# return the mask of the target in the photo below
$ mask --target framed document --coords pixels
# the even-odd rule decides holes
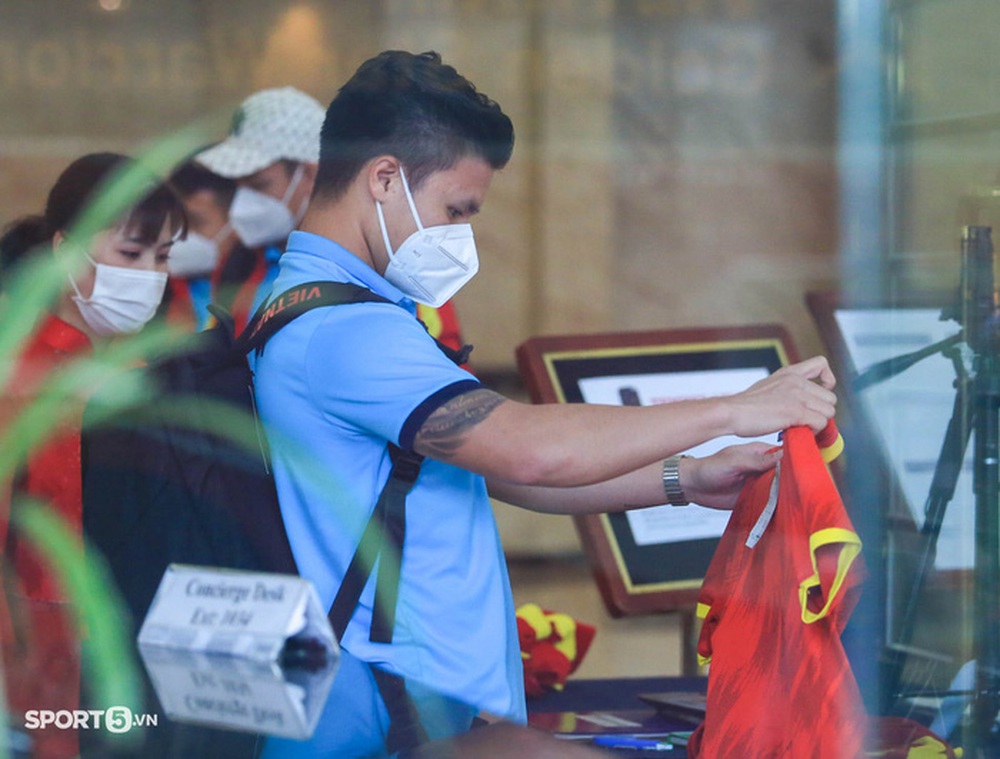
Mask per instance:
[[[851,409],[857,417],[854,429],[878,455],[872,462],[890,526],[902,532],[922,529],[924,513],[946,429],[954,409],[956,370],[943,352],[930,353],[903,370],[879,380],[862,389],[852,388],[850,380],[879,362],[927,349],[962,330],[958,323],[941,316],[952,296],[944,293],[922,293],[892,308],[842,302],[835,293],[809,293],[806,300],[829,351],[836,375],[841,378]],[[974,498],[972,480],[972,445],[967,447],[953,498],[946,511],[937,542],[935,567],[940,573],[971,568],[974,539]]]
[[[619,405],[650,405],[740,392],[780,367],[798,360],[787,332],[778,325],[541,337],[528,339],[517,348],[518,368],[533,403],[589,403]],[[617,513],[573,517],[576,527],[609,613],[618,616],[669,611],[693,607],[707,567],[730,514],[694,505],[682,508],[663,506]],[[685,452],[693,455],[708,455],[728,445],[748,441],[733,437],[716,439]],[[776,435],[759,439],[776,442]]]
[[[842,431],[847,442],[849,476],[844,497],[855,515],[855,525],[866,544],[878,547],[868,564],[876,581],[861,602],[861,624],[869,629],[855,631],[854,640],[882,641],[878,667],[871,670],[884,699],[897,699],[892,683],[905,690],[950,687],[958,666],[969,659],[969,637],[955,634],[942,619],[971,625],[972,592],[975,582],[975,498],[972,480],[972,444],[956,471],[955,490],[944,511],[931,560],[927,552],[926,511],[949,420],[954,410],[956,370],[951,360],[934,348],[960,331],[959,323],[943,316],[955,299],[955,293],[909,293],[904,300],[890,304],[849,300],[834,292],[811,292],[805,299],[826,345],[844,400]],[[887,372],[872,367],[892,367]]]

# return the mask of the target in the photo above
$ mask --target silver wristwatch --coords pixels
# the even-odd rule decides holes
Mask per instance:
[[[664,460],[662,472],[662,482],[667,501],[670,505],[677,506],[684,506],[690,503],[686,496],[680,483],[679,472],[679,462],[681,458],[688,458],[685,456],[671,456]]]

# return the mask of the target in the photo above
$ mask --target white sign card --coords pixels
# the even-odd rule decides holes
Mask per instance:
[[[199,653],[153,646],[140,646],[140,654],[166,715],[173,720],[302,740],[310,738],[314,732],[337,671],[339,657],[328,658],[325,665],[316,669],[299,669],[289,672],[282,670],[276,662],[261,662],[225,655]]]
[[[917,527],[924,525],[924,510],[946,429],[954,408],[956,372],[951,360],[938,353],[922,360],[891,378],[868,387],[859,394],[861,405],[881,444]],[[941,309],[846,309],[837,311],[835,317],[851,360],[858,373],[883,360],[911,353],[944,340],[960,330],[958,322],[941,319]],[[936,568],[943,570],[972,568],[975,537],[975,501],[972,484],[972,443],[971,439],[952,501],[948,504],[937,543]]]
[[[623,397],[630,396],[632,404],[646,406],[676,401],[728,395],[739,393],[770,374],[765,367],[753,367],[688,372],[591,377],[579,380],[578,384],[584,402],[623,406]],[[636,545],[643,546],[715,538],[722,536],[731,512],[709,509],[678,508],[667,505],[629,511],[625,514]],[[683,452],[693,456],[708,456],[728,446],[752,441],[734,436],[726,436],[709,441]],[[777,434],[751,439],[777,444]]]
[[[263,662],[276,662],[288,638],[296,636],[313,639],[334,654],[339,648],[326,614],[311,583],[298,576],[240,571],[173,564],[167,568],[139,633],[139,645],[228,655]]]

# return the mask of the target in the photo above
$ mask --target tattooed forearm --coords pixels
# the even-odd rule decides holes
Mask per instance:
[[[498,406],[505,402],[505,398],[491,390],[482,389],[464,393],[449,401],[433,412],[421,428],[415,440],[415,448],[421,453],[437,458],[447,459],[461,446],[471,429],[488,417]]]

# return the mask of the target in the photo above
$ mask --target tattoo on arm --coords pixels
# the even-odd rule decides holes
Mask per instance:
[[[500,405],[507,399],[492,390],[479,389],[458,396],[445,403],[431,414],[419,430],[415,442],[415,448],[426,455],[446,460],[463,444],[472,428],[482,422]]]

